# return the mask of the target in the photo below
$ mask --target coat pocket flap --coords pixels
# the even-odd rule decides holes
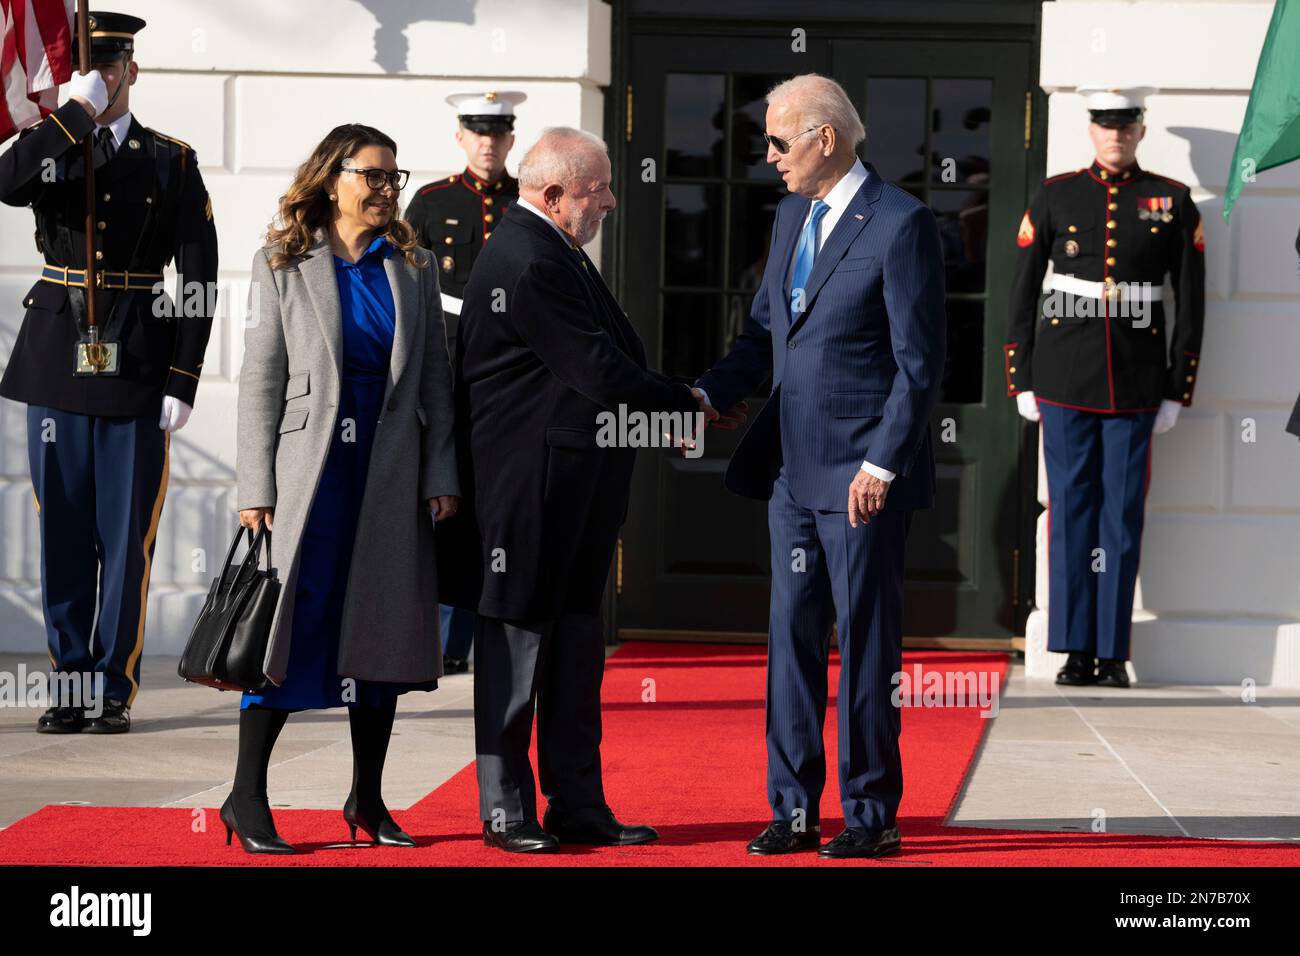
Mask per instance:
[[[836,266],[835,271],[851,271],[871,268],[876,262],[876,256],[872,255],[857,257],[844,257]]]
[[[841,392],[829,394],[829,409],[831,417],[842,418],[878,417],[882,415],[888,398],[888,392]]]
[[[546,429],[546,441],[548,446],[562,448],[578,450],[597,450],[596,433],[582,428],[558,426],[551,426]]]
[[[281,434],[303,428],[305,426],[308,416],[308,409],[301,408],[288,411],[284,415],[280,424],[279,431]]]
[[[287,382],[284,398],[287,400],[309,394],[309,371],[303,371],[291,374]]]

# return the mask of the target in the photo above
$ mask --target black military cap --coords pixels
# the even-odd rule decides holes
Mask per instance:
[[[138,17],[126,14],[93,10],[88,13],[91,61],[97,63],[115,60],[134,51],[134,34],[146,26],[146,21]],[[77,37],[74,29],[74,51],[76,48]]]

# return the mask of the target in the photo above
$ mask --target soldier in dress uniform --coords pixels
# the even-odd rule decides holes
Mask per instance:
[[[1057,683],[1129,686],[1126,669],[1150,459],[1151,436],[1174,426],[1180,408],[1191,404],[1198,372],[1204,313],[1204,237],[1200,214],[1186,185],[1140,168],[1134,154],[1144,134],[1144,99],[1153,89],[1080,88],[1092,116],[1089,131],[1097,156],[1089,167],[1047,179],[1021,219],[1008,340],[1004,347],[1007,388],[1025,419],[1041,422],[1048,488],[1049,650],[1069,653]],[[1171,280],[1175,308],[1167,309],[1162,291],[1166,274]],[[1046,295],[1041,286],[1050,260],[1053,272]]]
[[[457,324],[464,288],[475,260],[508,206],[518,199],[518,182],[505,171],[506,158],[514,143],[514,107],[526,100],[526,94],[514,91],[451,94],[445,100],[457,110],[459,124],[454,137],[466,153],[467,165],[463,171],[422,187],[408,206],[405,217],[415,227],[421,244],[432,251],[440,266],[439,278],[450,350],[454,356]],[[473,638],[473,613],[468,610],[443,607],[447,637],[444,652],[445,673],[466,672]]]
[[[71,78],[68,102],[20,135],[0,157],[0,200],[11,206],[31,206],[36,221],[35,242],[46,263],[23,302],[27,311],[0,385],[0,396],[27,404],[28,454],[41,538],[42,593],[55,703],[38,721],[37,731],[119,733],[130,730],[129,708],[138,692],[151,560],[168,477],[169,433],[183,426],[193,405],[209,334],[217,270],[217,244],[212,208],[192,147],[143,126],[129,111],[130,86],[138,79],[132,40],[146,22],[123,13],[89,13],[91,72]],[[94,255],[86,262],[86,182],[82,140],[94,136]],[[183,294],[173,301],[163,290],[162,270],[174,258]],[[87,686],[93,698],[101,680],[103,699],[60,695],[59,690]],[[87,295],[95,295],[95,327],[88,326]]]

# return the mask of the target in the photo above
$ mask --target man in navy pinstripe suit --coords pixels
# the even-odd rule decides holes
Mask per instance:
[[[893,676],[901,670],[904,541],[912,510],[932,505],[935,473],[928,426],[944,367],[946,330],[943,264],[937,225],[929,207],[881,178],[854,154],[865,133],[857,112],[838,83],[807,73],[770,90],[766,117],[767,161],[776,165],[790,192],[777,207],[767,266],[745,330],[728,354],[697,382],[713,409],[732,408],[772,373],[773,391],[728,464],[726,485],[739,494],[769,500],[772,569],[767,698],[768,796],[773,822],[747,846],[751,853],[784,853],[820,846],[820,803],[826,768],[823,740],[830,627],[836,622],[842,667],[838,693],[839,784],[846,828],[818,852],[827,857],[879,856],[900,850],[896,819],[903,783],[898,741],[901,714],[892,702]]]

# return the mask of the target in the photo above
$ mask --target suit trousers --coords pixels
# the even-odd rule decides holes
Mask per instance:
[[[477,615],[474,638],[474,718],[481,819],[486,823],[505,824],[537,820],[536,788],[529,754],[534,706],[537,714],[538,766],[541,789],[552,809],[561,813],[605,805],[599,748],[602,737],[600,699],[605,653],[600,619],[597,615],[571,613],[543,622],[513,622]]]
[[[877,830],[895,825],[903,784],[899,744],[900,712],[892,703],[893,678],[901,669],[904,543],[912,512],[886,507],[867,524],[851,528],[847,513],[809,510],[794,501],[783,469],[777,477],[769,504],[772,577],[766,697],[767,786],[773,821],[819,823],[826,768],[823,730],[827,699],[828,657],[832,621],[837,625],[841,663],[837,707],[839,786],[845,826]]]
[[[1056,652],[1080,652],[1107,659],[1126,660],[1129,655],[1132,616],[1144,519],[1145,496],[1149,482],[1151,442],[1155,412],[1097,413],[1039,402],[1048,490],[1048,563],[1049,567],[1048,650]]]
[[[71,675],[103,674],[104,696],[132,704],[138,690],[151,564],[168,478],[169,434],[159,429],[157,414],[135,417],[89,416],[38,405],[28,405],[28,456],[40,527],[42,600],[51,665],[55,673]]]

